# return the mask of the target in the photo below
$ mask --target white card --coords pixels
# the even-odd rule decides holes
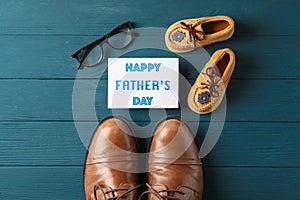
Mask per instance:
[[[112,109],[115,108],[134,108],[138,109],[143,108],[178,108],[179,76],[179,62],[178,58],[108,58],[108,108]]]

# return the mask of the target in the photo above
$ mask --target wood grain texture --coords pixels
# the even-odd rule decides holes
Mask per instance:
[[[5,49],[0,58],[0,79],[10,78],[61,79],[74,79],[77,74],[77,61],[71,58],[71,54],[85,44],[94,40],[106,33],[105,32],[96,36],[16,36],[0,36],[0,46]],[[217,49],[228,47],[232,49],[236,52],[237,60],[237,65],[233,75],[233,79],[300,79],[300,52],[299,48],[300,36],[261,36],[253,37],[247,36],[245,37],[235,37],[228,41],[209,46],[205,48],[211,56]],[[180,73],[188,79],[195,79],[198,73],[203,67],[207,59],[203,60],[203,62],[196,66],[189,64],[183,59],[180,60]],[[152,50],[146,49],[133,52],[125,55],[127,57],[178,57],[178,55],[160,50]],[[107,63],[103,63],[92,71],[96,71],[86,76],[88,78],[95,78],[99,77],[99,68],[107,67]],[[107,73],[102,74],[103,79],[107,79]],[[86,68],[86,72],[90,70]]]
[[[253,200],[254,195],[258,200],[269,200],[270,198],[281,199],[289,198],[294,199],[300,195],[299,191],[300,181],[297,177],[300,177],[300,170],[292,168],[205,168],[206,178],[204,196],[204,200],[222,200],[226,199],[239,200]],[[34,168],[28,167],[2,167],[0,171],[0,186],[0,199],[11,199],[38,200],[45,197],[49,200],[63,200],[84,199],[82,180],[83,167],[38,167]]]
[[[73,92],[74,80],[2,80],[0,86],[1,91],[0,96],[1,102],[0,107],[1,111],[0,116],[0,120],[4,121],[19,120],[74,120],[72,107],[72,94],[80,103],[76,105],[77,111],[75,112],[80,114],[75,120],[96,120],[91,114],[95,106],[97,115],[99,120],[106,116],[111,115],[112,111],[107,108],[107,80],[101,80],[98,85],[91,80],[78,80],[78,92]],[[284,121],[299,122],[300,116],[300,106],[299,101],[300,97],[299,88],[300,80],[232,80],[227,91],[227,110],[226,121]],[[191,111],[187,108],[186,98],[190,86],[181,84],[180,89],[180,95],[181,109],[168,109],[166,114],[171,115],[179,116],[184,112],[185,116],[185,120],[198,120],[199,116]],[[149,120],[148,109],[138,110],[134,109],[129,111],[133,120],[140,121],[145,121]],[[160,110],[152,110],[152,120],[161,120],[161,114]],[[210,121],[210,115],[200,115],[201,120],[206,121]],[[114,113],[126,114],[127,110],[115,110]],[[95,104],[88,103],[88,100],[95,97]],[[97,91],[95,96],[93,91],[93,87]]]
[[[229,167],[233,166],[238,167],[270,167],[274,166],[287,167],[300,167],[299,147],[300,139],[298,136],[300,129],[299,123],[274,123],[234,122],[227,122],[224,127],[220,138],[217,144],[213,150],[204,160],[204,165],[208,166]],[[0,142],[1,146],[0,157],[0,166],[47,166],[51,165],[60,166],[83,166],[86,152],[85,146],[88,146],[88,142],[84,146],[83,142],[89,141],[93,132],[84,132],[77,130],[73,122],[41,122],[37,123],[33,122],[28,123],[16,122],[2,122],[0,125]],[[134,126],[134,133],[137,137],[148,136],[148,139],[138,139],[139,152],[147,152],[148,150],[151,135],[156,123],[151,124],[145,128],[146,123],[140,123],[138,127]],[[205,122],[200,122],[196,139],[199,146],[201,146],[204,137],[207,133],[209,123]],[[90,126],[93,131],[95,123],[81,122],[80,126]],[[185,122],[192,128],[198,125],[194,122]]]
[[[110,31],[113,28],[126,20],[137,21],[137,26],[144,27],[154,27],[152,26],[166,27],[180,19],[200,17],[214,15],[229,15],[237,21],[237,35],[299,35],[300,27],[298,23],[299,15],[298,9],[299,5],[297,0],[289,0],[284,2],[279,0],[273,1],[241,1],[229,0],[225,3],[220,1],[187,1],[183,2],[178,0],[152,1],[138,1],[130,0],[126,1],[108,0],[103,0],[99,1],[95,0],[86,1],[82,0],[70,1],[65,0],[59,1],[45,0],[47,1],[27,0],[14,0],[7,2],[1,2],[0,11],[2,15],[0,23],[0,34],[38,34],[47,35],[51,34],[60,35],[96,35]]]

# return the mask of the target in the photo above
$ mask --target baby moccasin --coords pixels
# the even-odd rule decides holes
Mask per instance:
[[[198,47],[208,45],[217,42],[223,41],[229,39],[233,35],[234,31],[234,20],[227,16],[214,16],[210,17],[206,17],[193,19],[188,19],[179,21],[170,26],[167,30],[165,36],[165,41],[166,45],[170,51],[178,53],[182,53],[189,52],[193,50]]]
[[[197,113],[202,114],[207,114],[213,112],[220,104],[224,96],[229,82],[234,69],[235,63],[235,55],[233,51],[227,48],[216,51],[211,58],[202,70],[196,80],[189,93],[188,98],[188,104],[191,110]]]

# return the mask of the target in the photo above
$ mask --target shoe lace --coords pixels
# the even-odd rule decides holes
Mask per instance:
[[[206,72],[202,72],[202,74],[207,76],[209,78],[205,84],[205,82],[201,82],[201,86],[204,88],[206,88],[210,91],[210,95],[213,97],[219,97],[220,95],[217,89],[220,85],[221,84],[219,84],[222,79],[221,80],[220,76],[217,72],[217,69],[214,67],[208,67],[206,70]],[[215,81],[217,76],[218,77],[220,78],[218,81]]]
[[[160,190],[158,191],[151,186],[150,184],[146,183],[147,186],[150,190],[143,192],[140,196],[138,200],[141,200],[144,195],[148,194],[152,194],[157,197],[158,200],[179,200],[181,199],[174,197],[170,196],[169,197],[170,193],[177,193],[181,195],[185,195],[186,193],[184,192],[179,190],[181,188],[186,188],[200,195],[201,193],[194,189],[190,187],[186,186],[182,186],[178,187],[179,189],[170,189]],[[168,195],[163,195],[160,193],[165,193]]]
[[[129,189],[125,188],[117,188],[113,189],[111,188],[108,190],[102,186],[98,184],[97,183],[94,187],[94,191],[93,192],[95,200],[97,200],[97,192],[98,190],[102,192],[105,199],[106,200],[118,200],[122,198],[127,198],[127,196],[126,195],[142,186],[144,184],[138,185]],[[118,191],[125,191],[124,193],[119,196],[117,194]],[[108,194],[112,194],[112,197],[107,197]]]
[[[180,25],[181,23],[183,29],[187,30],[189,33],[190,41],[194,41],[194,46],[196,46],[196,40],[201,40],[205,39],[205,35],[204,32],[194,29],[200,24],[191,25],[193,24],[187,24],[184,22],[180,22]],[[200,35],[200,37],[196,34],[199,33]]]

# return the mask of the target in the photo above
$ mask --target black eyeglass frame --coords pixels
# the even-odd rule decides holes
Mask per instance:
[[[103,47],[101,46],[105,43],[106,43],[111,47],[118,50],[121,50],[127,47],[131,44],[132,40],[127,44],[123,47],[120,48],[112,46],[108,41],[107,43],[108,38],[112,36],[122,32],[121,30],[125,28],[127,28],[131,31],[129,33],[133,38],[133,34],[131,30],[134,26],[134,24],[129,21],[126,22],[120,25],[104,36],[85,46],[81,48],[76,52],[73,55],[72,53],[72,58],[74,58],[80,63],[78,69],[83,69],[83,66],[84,68],[83,62],[91,51],[92,49],[98,45],[100,46],[102,52],[103,52]],[[103,62],[103,53],[101,56],[101,57],[97,63],[93,65],[89,65],[88,67],[91,67],[99,64]],[[77,56],[83,51],[85,51],[84,54],[81,59]]]

